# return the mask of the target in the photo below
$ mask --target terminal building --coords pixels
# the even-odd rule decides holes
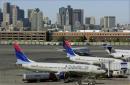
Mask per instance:
[[[23,32],[18,31],[8,32],[1,31],[0,34],[0,41],[5,40],[3,41],[9,40],[13,40],[11,41],[16,40],[39,40],[46,41],[46,32],[44,31],[40,32],[30,31],[21,31]]]
[[[55,32],[49,33],[45,31],[15,31],[7,32],[1,31],[0,34],[0,41],[5,40],[34,40],[49,41],[62,41],[64,39],[69,39],[71,41],[79,41],[81,42],[85,40],[92,42],[106,42],[104,41],[113,42],[126,42],[130,41],[130,32]]]
[[[111,41],[120,42],[121,40],[121,42],[125,41],[129,41],[130,39],[130,33],[128,32],[53,32],[52,36],[52,40],[55,40],[53,41],[58,40],[59,40],[63,38],[64,37],[65,38],[73,41],[75,39],[76,41],[76,39],[80,41],[81,40],[82,41],[83,40],[87,40],[91,42],[102,42],[106,41],[111,42]]]

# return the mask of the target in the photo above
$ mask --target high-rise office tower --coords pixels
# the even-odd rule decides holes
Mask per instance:
[[[77,25],[75,24],[78,23],[82,25],[83,25],[83,17],[84,17],[83,13],[83,9],[74,9],[73,12],[73,25]]]
[[[7,2],[3,4],[3,18],[2,27],[6,28],[4,29],[6,30],[10,30],[10,26],[11,27],[19,29],[17,28],[20,26],[23,26],[18,24],[21,24],[22,23],[23,25],[24,17],[24,10],[19,8],[19,7],[15,5],[11,5],[9,4],[11,3]],[[17,25],[18,25],[19,25],[18,27]],[[18,22],[19,20],[19,23]]]
[[[68,8],[63,7],[59,8],[59,14],[57,14],[57,17],[58,21],[57,21],[59,25],[63,26],[67,24],[67,25],[73,25],[73,10],[69,4],[67,7]],[[68,23],[69,23],[70,24],[68,24]]]
[[[37,14],[37,30],[39,31],[43,31],[43,14],[40,10]]]
[[[116,23],[116,17],[114,16],[105,16],[100,19],[100,23],[101,27],[106,28],[111,28],[115,27]]]
[[[30,30],[31,24],[28,18],[24,18],[23,25],[24,27],[28,27],[27,31],[28,30]],[[25,30],[26,30],[26,29],[25,28]]]
[[[66,24],[64,25],[70,25],[70,20],[69,11],[67,9],[66,14]]]
[[[43,29],[43,14],[38,8],[34,10],[31,12],[31,30],[34,31],[42,31]]]
[[[10,3],[7,2],[3,4],[3,23],[6,24],[10,24],[10,21],[11,21],[10,18],[10,7]],[[9,16],[9,17],[6,17],[8,16]],[[9,18],[9,19],[8,19],[6,18]],[[6,20],[9,20],[9,21],[8,21]]]
[[[36,10],[33,10],[31,13],[31,30],[33,31],[37,31],[37,14]]]
[[[34,9],[28,9],[28,14],[27,15],[29,16],[27,16],[30,22],[31,18],[31,14]]]
[[[90,25],[95,25],[95,17],[91,16],[93,17],[86,17],[85,20],[85,24],[89,25],[92,24]]]
[[[65,26],[66,18],[66,8],[62,7],[60,9],[59,7],[59,12],[58,16],[59,20],[58,18],[59,25],[63,26],[64,24]]]
[[[0,26],[1,28],[1,24],[3,20],[3,14],[1,8],[0,11]]]
[[[16,26],[18,18],[18,15],[19,7],[18,7],[15,5],[13,5],[12,12],[12,22],[13,26]]]
[[[22,22],[24,21],[24,10],[19,8],[18,6],[14,5],[12,7],[12,22],[13,26],[16,26],[18,20]]]
[[[85,24],[88,24],[89,26],[90,22],[90,17],[86,17],[85,20]]]
[[[13,9],[14,5],[10,5],[10,14],[9,12],[10,16],[10,24],[14,23],[13,22]]]
[[[18,12],[18,20],[24,21],[24,17],[25,19],[24,14],[24,10],[23,9],[19,9]]]
[[[101,28],[104,28],[104,17],[101,17],[100,20],[100,24]]]
[[[66,9],[67,11],[66,12],[68,13],[66,13],[69,18],[69,25],[73,25],[73,10],[69,4]],[[66,16],[66,18],[67,18],[67,17]],[[67,22],[68,24],[68,21]]]
[[[57,13],[57,24],[60,25],[61,25],[61,17],[59,13]]]

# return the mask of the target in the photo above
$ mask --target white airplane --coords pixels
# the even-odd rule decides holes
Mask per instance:
[[[130,57],[130,54],[127,49],[126,51],[124,50],[120,50],[116,49],[118,50],[113,50],[111,45],[104,46],[105,50],[106,48],[107,53],[109,53],[109,55],[114,56],[112,57],[117,58],[126,59]]]
[[[68,56],[70,60],[76,62],[86,63],[93,64],[98,64],[112,62],[123,62],[123,61],[119,59],[109,58],[95,57],[88,56],[84,57],[85,56],[80,56],[76,54],[75,53],[71,47],[70,43],[68,43],[70,42],[66,40],[65,42],[64,40],[63,46],[66,50],[67,54],[67,58]]]
[[[130,50],[122,49],[116,49],[110,48],[116,52],[118,52],[130,54]],[[104,44],[103,46],[104,48],[109,47],[113,47],[110,45]]]
[[[92,73],[96,74],[100,74],[105,73],[105,70],[104,70],[97,66],[84,64],[76,64],[60,63],[48,63],[36,62],[29,59],[28,58],[22,51],[22,50],[18,44],[16,43],[14,43],[14,46],[17,60],[16,64],[21,66],[21,67],[35,71],[41,71],[45,72],[56,73],[60,75],[61,73],[63,74],[64,72],[64,76],[66,76],[71,77],[72,75],[79,76],[77,75],[81,74],[80,77],[86,75],[91,72]]]

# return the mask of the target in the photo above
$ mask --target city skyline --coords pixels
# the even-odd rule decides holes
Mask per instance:
[[[6,2],[10,2],[12,4],[17,5],[22,9],[24,9],[26,18],[27,16],[27,9],[29,9],[40,8],[40,9],[43,13],[44,16],[48,16],[52,21],[52,23],[55,23],[57,19],[56,20],[56,15],[58,12],[60,7],[66,7],[67,5],[71,5],[72,8],[77,9],[83,9],[84,11],[84,18],[86,17],[95,16],[96,18],[96,24],[99,24],[100,20],[101,17],[104,16],[116,16],[117,18],[116,23],[127,24],[129,24],[130,22],[129,17],[130,19],[129,6],[129,2],[130,4],[129,0],[122,1],[118,0],[110,1],[112,0],[108,1],[109,0],[104,1],[100,0],[96,1],[95,0],[89,1],[91,0],[85,1],[86,0],[81,1],[73,0],[64,1],[56,0],[55,1],[49,0],[36,0],[38,1],[30,0],[27,1],[23,0],[2,0],[2,3],[0,4],[0,8],[4,9],[3,8],[3,3]]]

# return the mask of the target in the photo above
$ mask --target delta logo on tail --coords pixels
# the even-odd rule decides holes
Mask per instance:
[[[67,53],[68,58],[69,57],[71,57],[75,56],[75,54],[71,46],[69,41],[68,40],[64,40],[63,42],[63,46]]]
[[[15,52],[15,53],[17,60],[16,64],[18,64],[29,63],[30,61],[27,57],[22,51],[22,50],[17,42],[15,42],[13,46],[14,46]]]

